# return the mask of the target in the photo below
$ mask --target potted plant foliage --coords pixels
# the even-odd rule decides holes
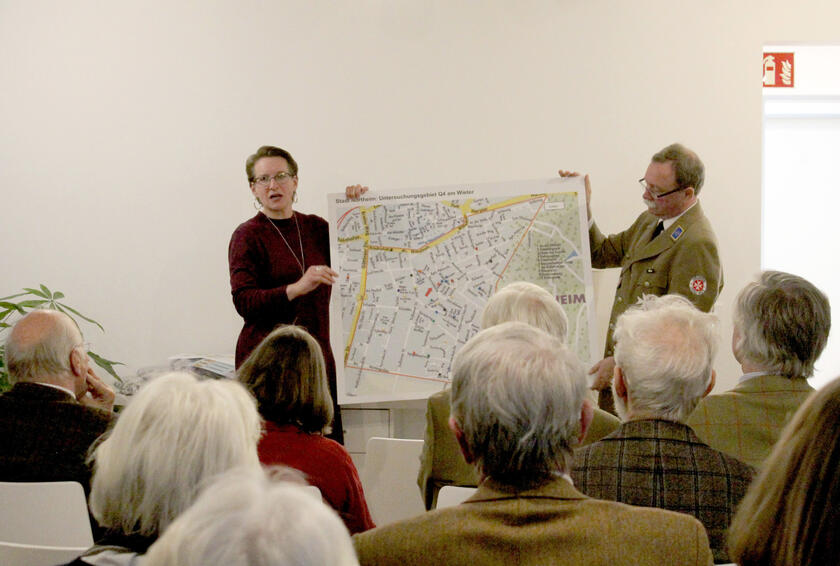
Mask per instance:
[[[102,325],[96,321],[82,314],[75,309],[60,301],[65,296],[61,291],[52,292],[45,285],[41,284],[39,289],[31,288],[24,288],[23,292],[0,298],[0,392],[8,390],[10,386],[5,359],[5,333],[12,325],[13,321],[33,309],[46,308],[57,310],[66,314],[75,320],[78,324],[80,319],[97,326],[100,330],[104,331]],[[118,381],[122,381],[120,377],[115,371],[114,366],[124,364],[109,360],[91,351],[87,353],[93,361]]]

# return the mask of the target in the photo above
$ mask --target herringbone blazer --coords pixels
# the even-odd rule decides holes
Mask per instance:
[[[687,421],[700,439],[711,446],[759,469],[778,439],[782,430],[799,407],[814,390],[805,379],[791,379],[776,375],[765,375],[755,377],[737,385],[734,389],[720,394],[710,395],[703,399]]]
[[[362,566],[418,566],[422,565],[471,566],[601,566],[708,565],[713,562],[705,531],[697,520],[686,515],[590,499],[579,492],[565,479],[559,478],[547,485],[532,490],[516,491],[491,480],[482,483],[475,494],[461,505],[433,511],[356,535],[353,539]]]
[[[88,449],[94,441],[105,432],[111,420],[111,414],[105,411],[80,405],[70,394],[54,388],[34,383],[19,383],[0,397],[0,481],[79,481],[88,492],[91,472],[85,462]]]
[[[705,526],[716,562],[729,562],[725,549],[726,533],[736,506],[743,496],[754,475],[753,468],[701,442],[687,425],[666,420],[651,419],[626,422],[616,431],[600,441],[576,451],[572,476],[577,488],[591,497],[641,506],[655,507],[693,515]]]

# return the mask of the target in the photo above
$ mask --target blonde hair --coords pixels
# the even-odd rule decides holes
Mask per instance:
[[[242,466],[259,467],[257,448],[261,425],[254,401],[239,383],[226,380],[199,380],[189,373],[173,372],[159,377],[144,386],[121,413],[112,431],[93,453],[94,469],[89,505],[93,514],[103,528],[125,534],[156,536],[193,502],[203,481],[229,469]]]
[[[742,566],[813,566],[835,563],[840,549],[836,536],[840,523],[836,509],[840,504],[840,379],[835,379],[822,389],[812,394],[794,415],[740,505],[730,527],[729,540],[729,557]]]

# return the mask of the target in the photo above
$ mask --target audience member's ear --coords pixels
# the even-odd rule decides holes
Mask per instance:
[[[450,428],[455,436],[460,448],[462,454],[465,460],[469,464],[473,464],[475,460],[465,438],[463,431],[461,430],[454,417],[450,417],[448,423]]]
[[[72,349],[69,355],[69,363],[71,372],[77,377],[86,376],[88,368],[87,358],[80,348],[77,347]]]
[[[580,432],[578,442],[580,445],[584,438],[594,417],[594,408],[592,403],[587,397],[583,402],[580,419]]]
[[[619,366],[616,366],[614,370],[613,383],[613,387],[616,395],[618,395],[626,404],[627,400],[627,389],[626,384],[624,378],[623,372]]]
[[[711,392],[714,387],[716,380],[716,374],[715,370],[712,370],[711,373],[711,378],[710,376],[709,384],[703,395],[703,397],[707,396]]]

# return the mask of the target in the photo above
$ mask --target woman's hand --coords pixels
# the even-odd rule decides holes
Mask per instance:
[[[287,286],[286,291],[289,300],[293,300],[299,296],[309,293],[322,284],[332,285],[338,277],[338,273],[326,265],[316,265],[314,266],[309,266],[303,276],[296,282]]]
[[[369,190],[367,186],[358,185],[347,186],[345,190],[345,194],[348,199],[357,199]]]

